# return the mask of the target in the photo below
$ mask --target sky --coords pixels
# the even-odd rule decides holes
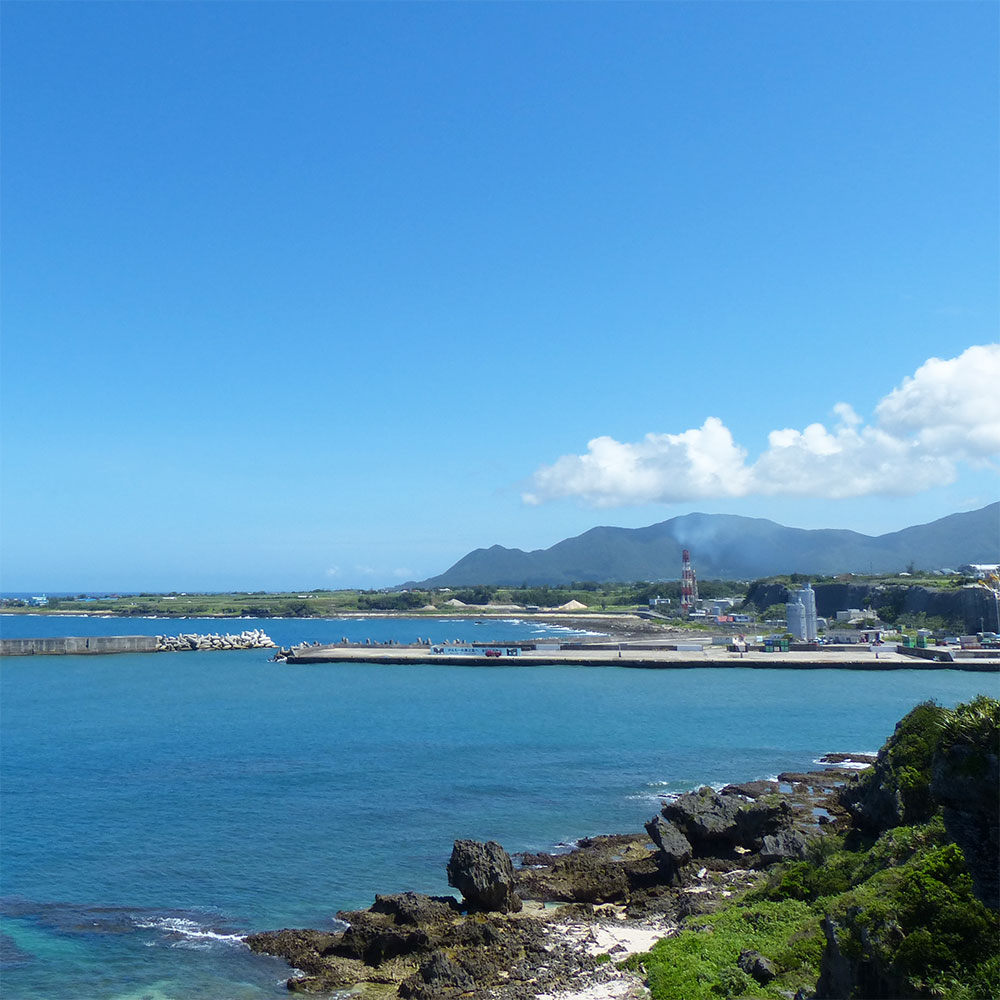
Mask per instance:
[[[2,17],[2,589],[8,591],[371,588],[435,575],[477,546],[541,548],[600,524],[639,527],[692,511],[735,513],[804,528],[835,527],[879,534],[994,502],[1000,495],[1000,348],[998,332],[998,5],[972,2],[458,3],[4,2]]]

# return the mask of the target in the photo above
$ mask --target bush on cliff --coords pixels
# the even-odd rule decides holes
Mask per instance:
[[[843,804],[853,814],[856,824],[862,829],[879,832],[893,826],[926,822],[935,810],[930,791],[932,761],[949,712],[933,702],[925,702],[915,707],[896,725],[895,730],[879,753],[875,766],[843,796]]]
[[[930,702],[918,706],[899,723],[871,770],[844,794],[858,825],[845,833],[814,839],[806,859],[772,867],[765,881],[737,902],[707,918],[690,922],[687,929],[632,962],[646,967],[654,1000],[712,1000],[730,996],[764,997],[785,995],[802,986],[810,996],[825,998],[996,1000],[1000,995],[1000,922],[996,908],[997,755],[1000,748],[1000,702],[982,696],[950,712]],[[741,949],[760,950],[774,965],[777,977],[765,986],[752,980],[735,964]]]
[[[857,968],[869,967],[865,979],[881,980],[886,987],[881,996],[950,996],[955,983],[971,983],[980,980],[984,965],[997,958],[997,918],[974,896],[972,882],[960,848],[953,843],[924,850],[900,866],[876,873],[860,886],[837,897],[828,906],[825,919],[835,925],[840,952]]]

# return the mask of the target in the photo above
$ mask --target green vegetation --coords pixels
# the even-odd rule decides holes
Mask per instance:
[[[997,913],[977,897],[967,858],[951,837],[931,787],[932,776],[942,763],[959,766],[970,783],[969,813],[988,817],[994,832],[998,821],[995,782],[996,756],[1000,750],[1000,702],[981,696],[950,711],[929,702],[917,706],[898,724],[876,763],[844,797],[850,809],[873,803],[891,807],[867,815],[866,824],[814,839],[806,860],[775,865],[755,888],[710,916],[688,921],[685,930],[625,964],[645,968],[654,1000],[719,1000],[726,997],[788,997],[800,988],[814,996],[819,981],[821,996],[944,998],[951,1000],[995,1000],[1000,994],[1000,924]],[[760,952],[772,963],[777,977],[764,986],[739,968],[737,960],[744,949]],[[836,960],[830,958],[828,938],[836,941]]]
[[[957,573],[946,574],[913,568],[912,564],[907,570],[895,573],[875,573],[871,574],[847,573],[834,576],[815,574],[804,574],[796,573],[770,576],[752,581],[753,585],[768,585],[775,584],[790,587],[798,587],[809,581],[813,586],[824,583],[837,583],[864,586],[895,586],[904,587],[917,586],[935,589],[958,589],[970,583],[976,582],[974,578]]]
[[[456,599],[470,607],[469,613],[481,613],[487,604],[516,605],[522,607],[554,608],[575,600],[586,607],[584,612],[631,612],[654,597],[671,598],[674,609],[679,605],[679,582],[612,584],[583,581],[563,587],[515,587],[481,586],[453,589],[360,591],[356,590],[265,593],[183,593],[127,595],[93,598],[83,594],[66,598],[50,598],[47,607],[30,608],[22,601],[4,601],[4,611],[106,613],[127,616],[334,617],[345,612],[384,611],[418,612],[429,606],[449,614],[461,613],[463,609],[447,603]],[[707,581],[698,585],[705,598],[739,595],[743,586],[729,581]]]
[[[815,911],[806,904],[791,900],[778,903],[762,900],[754,903],[738,902],[712,915],[691,920],[679,935],[659,941],[645,956],[634,956],[622,964],[628,967],[645,966],[653,1000],[717,1000],[728,997],[786,997],[800,988],[810,989],[815,983],[823,945],[823,935]],[[778,971],[778,976],[764,987],[736,965],[742,950],[755,950],[769,958]]]

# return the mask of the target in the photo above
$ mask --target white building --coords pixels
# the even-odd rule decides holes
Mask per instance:
[[[849,622],[861,620],[865,617],[861,609],[850,609],[835,612],[835,618],[837,622]]]

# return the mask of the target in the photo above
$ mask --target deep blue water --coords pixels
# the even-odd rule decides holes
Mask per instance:
[[[950,705],[981,692],[1000,695],[998,676],[947,671],[640,671],[618,668],[335,665],[293,666],[268,662],[268,651],[11,659],[0,663],[0,775],[4,933],[2,981],[4,1000],[136,998],[191,1000],[245,1000],[285,996],[283,963],[250,954],[235,936],[248,930],[290,926],[330,926],[336,910],[368,905],[376,891],[447,892],[444,869],[455,837],[497,838],[511,851],[547,848],[591,833],[641,829],[665,792],[807,767],[826,750],[875,750],[911,705],[930,696]],[[427,621],[370,620],[356,637],[516,639],[528,625],[451,623],[438,635]],[[362,622],[263,622],[277,642],[340,637]],[[209,630],[188,622],[140,622],[157,632]],[[82,634],[105,619],[62,621],[61,634]],[[109,631],[140,633],[138,620],[118,621]],[[212,631],[257,626],[257,622],[212,622]]]

